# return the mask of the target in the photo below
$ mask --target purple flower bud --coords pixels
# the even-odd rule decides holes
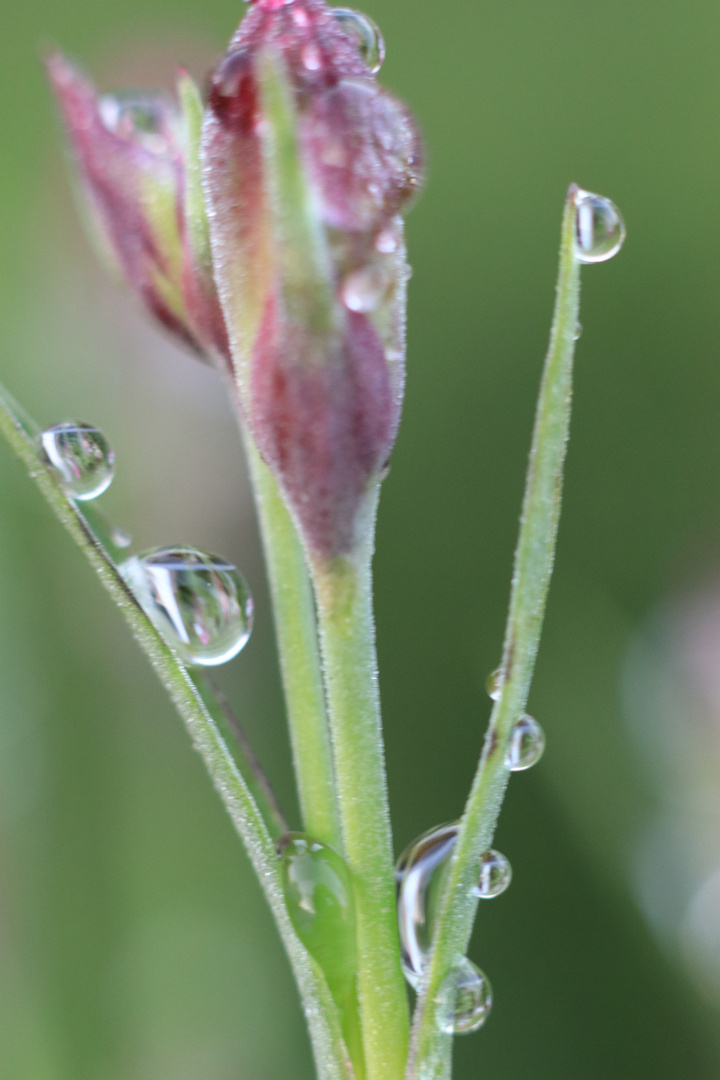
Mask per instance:
[[[99,96],[91,83],[59,53],[47,59],[47,70],[65,122],[92,230],[111,264],[160,323],[201,356],[213,356],[227,363],[229,355],[227,335],[212,275],[211,257],[196,240],[204,225],[193,221],[189,163],[191,115],[163,94]],[[180,81],[186,101],[189,97],[188,80],[183,76]]]
[[[404,381],[405,286],[408,275],[400,213],[420,183],[420,139],[406,109],[380,88],[346,24],[321,0],[259,0],[251,8],[211,78],[201,153],[216,277],[230,339],[234,370],[245,415],[261,454],[274,473],[313,556],[325,559],[351,553],[359,540],[363,510],[380,477],[397,435]]]

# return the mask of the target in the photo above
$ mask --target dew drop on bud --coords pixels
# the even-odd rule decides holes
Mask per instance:
[[[319,71],[323,65],[323,58],[319,48],[313,41],[304,46],[302,53],[302,59],[304,67],[309,71]]]
[[[102,95],[99,101],[99,113],[105,127],[111,132],[119,137],[137,142],[150,152],[161,155],[167,152],[169,146],[166,127],[169,104],[165,99],[156,95],[146,95],[130,92]]]
[[[345,1003],[354,981],[357,967],[354,899],[347,864],[333,848],[302,833],[288,833],[279,840],[277,846],[288,913],[299,938],[322,969],[335,1000]]]
[[[397,251],[399,243],[397,233],[391,229],[383,229],[377,236],[375,242],[375,248],[379,253],[386,254],[391,254]]]
[[[494,701],[498,701],[502,693],[503,679],[502,669],[498,668],[490,673],[486,680],[486,690],[489,697]]]
[[[575,228],[575,253],[580,262],[587,263],[603,262],[613,257],[621,248],[626,236],[625,224],[619,210],[611,200],[599,195],[579,189],[576,195]]]
[[[111,484],[114,474],[114,454],[102,432],[93,425],[75,421],[54,425],[41,433],[40,442],[43,456],[58,474],[68,494],[76,500],[91,500],[101,495]]]
[[[528,769],[539,761],[545,749],[545,737],[542,729],[538,723],[531,715],[523,714],[512,728],[509,735],[506,765],[512,771],[522,771]]]
[[[388,278],[384,267],[377,265],[372,265],[358,270],[353,271],[347,275],[342,283],[341,290],[342,301],[349,310],[361,313],[367,313],[375,310],[383,299],[388,287]]]
[[[490,899],[501,895],[510,885],[512,878],[512,871],[509,861],[502,853],[491,849],[482,854],[478,883],[473,891],[474,895],[481,899]]]
[[[474,1032],[486,1022],[492,1006],[492,991],[488,978],[468,958],[463,957],[454,964],[442,985],[436,1002],[440,1007],[438,1013],[438,1022],[441,1030],[446,1034],[462,1034]]]
[[[377,25],[366,15],[356,10],[345,8],[334,8],[331,13],[343,30],[353,38],[362,57],[372,74],[376,74],[382,66],[385,56],[385,44],[381,33]]]
[[[193,547],[184,546],[154,549],[127,560],[118,568],[150,620],[186,663],[207,666],[215,666],[229,661],[245,646],[251,633],[253,620],[253,601],[246,582],[235,567],[222,558]]]

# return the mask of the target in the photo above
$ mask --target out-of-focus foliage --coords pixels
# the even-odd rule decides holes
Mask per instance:
[[[707,972],[694,984],[682,911],[655,940],[639,905],[687,870],[676,854],[678,834],[714,852],[712,812],[695,825],[688,798],[700,765],[650,750],[654,738],[685,746],[683,704],[697,666],[686,662],[688,633],[648,634],[647,618],[661,606],[670,621],[712,587],[720,560],[720,225],[714,213],[720,165],[720,12],[711,1],[619,3],[375,0],[368,8],[387,38],[384,82],[410,102],[424,126],[429,156],[429,187],[408,221],[411,260],[409,378],[405,417],[382,499],[376,567],[379,649],[396,846],[460,812],[489,710],[483,680],[498,658],[534,400],[551,315],[558,225],[566,186],[572,180],[614,198],[625,215],[630,236],[620,258],[584,271],[583,336],[578,345],[575,411],[556,576],[531,704],[548,735],[548,751],[537,770],[513,780],[496,842],[516,871],[509,893],[481,910],[472,953],[495,985],[495,1013],[482,1033],[457,1042],[458,1077],[502,1076],[504,1080],[685,1080],[718,1075],[720,1021]],[[82,560],[8,454],[0,447],[0,1080],[259,1080],[310,1076],[310,1057],[288,970],[244,856],[172,709]],[[104,88],[167,81],[177,60],[200,75],[230,35],[242,6],[229,0],[38,1],[8,9],[0,42],[0,354],[3,379],[40,419],[84,418],[102,426],[118,453],[117,477],[103,504],[141,547],[178,542],[200,544],[236,560],[251,581],[258,612],[255,638],[221,677],[297,825],[266,590],[233,421],[214,375],[158,337],[97,269],[76,221],[37,47],[55,41],[87,64]],[[685,679],[662,696],[674,715],[652,727],[652,702],[671,649]],[[652,823],[671,820],[655,842],[667,874],[644,875]],[[634,738],[625,721],[644,702],[642,739]],[[720,655],[710,619],[702,656]]]

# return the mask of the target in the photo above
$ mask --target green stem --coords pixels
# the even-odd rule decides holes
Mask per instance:
[[[440,1032],[440,1010],[448,1009],[442,986],[452,966],[467,950],[478,902],[474,894],[482,851],[490,847],[509,774],[505,761],[510,730],[525,708],[538,647],[553,563],[560,510],[562,475],[569,430],[572,368],[579,303],[580,273],[574,245],[574,237],[577,188],[572,184],[566,200],[561,236],[560,263],[553,323],[538,402],[515,563],[501,669],[502,690],[492,712],[480,762],[461,823],[435,925],[433,947],[415,1017],[407,1076],[413,1080],[445,1080],[449,1076],[451,1037]]]
[[[334,770],[319,653],[314,605],[304,554],[295,528],[272,475],[260,458],[254,443],[240,423],[257,506],[270,585],[282,675],[285,692],[294,763],[304,827],[309,834],[342,852],[342,839],[335,791]]]
[[[337,558],[328,564],[317,561],[313,568],[335,758],[336,776],[346,858],[351,871],[356,903],[359,998],[367,1076],[372,1080],[397,1080],[403,1074],[407,1053],[408,1027],[407,997],[400,966],[391,837],[380,716],[371,585],[371,553],[369,543],[354,558]]]
[[[40,456],[34,433],[36,429],[0,386],[0,431],[27,468],[51,507],[98,573],[103,584],[123,613],[136,639],[146,654],[177,708],[246,849],[271,908],[288,954],[302,998],[313,1046],[318,1074],[321,1080],[354,1080],[340,1030],[337,1011],[324,977],[295,934],[287,913],[275,843],[256,801],[238,768],[190,673],[172,651],[147,617],[124,581],[108,552],[90,525],[89,517],[68,497]]]

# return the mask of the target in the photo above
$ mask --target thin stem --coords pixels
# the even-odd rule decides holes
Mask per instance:
[[[406,991],[400,967],[390,825],[382,742],[372,602],[369,544],[356,559],[337,558],[328,565],[319,562],[313,567],[327,688],[346,859],[351,870],[356,902],[359,996],[367,1076],[373,1080],[399,1080],[407,1057],[408,1019]]]
[[[514,570],[501,670],[502,692],[493,709],[479,766],[461,823],[435,924],[433,947],[415,1017],[407,1076],[413,1080],[445,1080],[449,1075],[451,1037],[440,1032],[442,1015],[450,1006],[443,985],[453,964],[467,950],[478,902],[474,892],[482,852],[490,846],[509,775],[506,759],[509,732],[525,708],[538,648],[554,556],[560,508],[563,467],[569,431],[572,368],[579,303],[580,274],[574,246],[574,236],[577,187],[572,184],[566,200],[561,236],[560,263],[553,323],[538,402]]]
[[[288,832],[289,827],[274,790],[248,739],[243,727],[225,695],[209,676],[201,676],[195,670],[191,676],[208,710],[222,732],[223,727],[231,733],[236,750],[245,766],[241,770],[255,799],[261,810],[271,835],[276,839]]]
[[[246,849],[274,916],[290,960],[301,995],[313,1045],[318,1075],[322,1080],[353,1080],[353,1073],[342,1037],[336,1008],[324,977],[295,934],[287,913],[275,843],[259,809],[192,677],[149,620],[124,581],[108,552],[95,534],[85,514],[66,494],[40,456],[34,433],[36,426],[28,420],[0,386],[0,431],[27,468],[51,507],[98,573],[103,584],[124,615],[136,639],[146,654],[177,708]]]
[[[314,605],[304,554],[295,528],[271,473],[261,460],[253,441],[244,431],[241,424],[259,518],[271,590],[276,631],[300,803],[304,826],[309,834],[342,852],[342,837],[335,791],[334,770],[320,661]]]

